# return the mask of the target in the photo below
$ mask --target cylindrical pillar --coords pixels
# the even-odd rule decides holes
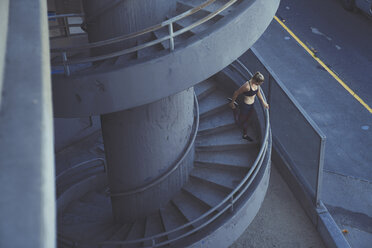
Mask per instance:
[[[171,15],[175,12],[176,6],[176,0],[131,0],[113,1],[91,0],[83,0],[84,11],[86,18],[88,37],[90,42],[94,42],[113,38],[125,34],[129,34],[160,23],[165,20],[167,16]],[[148,38],[151,34],[150,33],[139,38],[128,39],[124,41],[103,47],[95,48],[91,51],[95,56],[103,53],[111,52],[126,48],[136,46],[138,39]]]
[[[193,109],[193,87],[182,92],[150,104],[127,110],[101,116],[102,128],[106,154],[110,190],[114,196],[112,198],[112,206],[115,219],[120,222],[134,219],[152,212],[167,203],[175,192],[180,189],[186,180],[193,161],[193,150],[189,154],[175,173],[155,185],[145,189],[145,187],[157,181],[175,166],[187,149],[194,118]],[[137,188],[142,190],[139,192],[135,192]]]
[[[108,173],[114,217],[117,222],[122,222],[134,219],[152,212],[168,202],[174,191],[179,190],[187,178],[188,172],[193,163],[193,150],[187,155],[179,168],[174,173],[172,169],[183,154],[184,154],[193,124],[193,88],[150,104],[132,109],[109,114],[101,116],[102,128],[108,169]],[[129,34],[157,24],[165,20],[168,15],[172,15],[176,7],[176,0],[125,0],[121,1],[83,0],[83,5],[86,18],[88,36],[90,42],[105,40],[125,34]],[[92,49],[91,53],[97,55],[131,47],[137,44],[139,37],[111,45]],[[119,57],[122,59],[133,59],[132,54]],[[161,182],[154,184],[162,178]],[[125,77],[122,82],[125,84]],[[165,180],[164,175],[168,175]],[[144,71],[143,73],[152,73]]]

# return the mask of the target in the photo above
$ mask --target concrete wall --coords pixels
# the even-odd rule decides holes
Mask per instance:
[[[0,40],[0,109],[1,111],[2,93],[2,89],[4,77],[5,59],[6,51],[7,47],[6,42],[7,44],[8,24],[8,20],[9,4],[9,0],[3,0],[1,1],[0,2],[0,33],[2,34]]]

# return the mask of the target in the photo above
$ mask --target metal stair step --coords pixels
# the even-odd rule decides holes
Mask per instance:
[[[188,221],[192,221],[196,219],[202,215],[210,209],[210,207],[205,204],[203,204],[187,194],[181,191],[181,192],[176,195],[172,198],[172,202],[178,209]],[[193,224],[194,228],[195,227],[199,226],[202,222],[204,220],[202,220]]]
[[[209,166],[213,167],[219,164],[222,164],[231,168],[236,167],[237,169],[246,168],[250,168],[253,164],[256,158],[259,151],[259,147],[252,148],[247,150],[244,146],[243,148],[233,150],[229,150],[218,152],[211,151],[201,152],[197,152],[195,156],[195,163],[205,166]]]
[[[232,190],[239,184],[241,179],[244,177],[244,173],[238,172],[235,170],[222,170],[218,168],[210,168],[200,167],[196,165],[195,166],[191,173],[190,172],[190,176],[196,179],[204,181],[216,186],[218,186],[222,189],[229,193]]]
[[[187,184],[183,186],[182,190],[186,192],[205,204],[206,204],[212,208],[219,204],[227,195],[226,192],[222,191],[215,187],[211,187],[211,185],[197,180],[193,180],[192,177]]]
[[[216,83],[214,80],[210,79],[207,79],[194,86],[194,90],[197,96],[198,100],[199,101],[200,101],[216,89]]]
[[[210,93],[210,94],[200,101],[199,100],[199,104],[200,118],[202,119],[212,115],[224,109],[229,108],[228,103],[229,102],[225,99],[228,97],[227,94],[222,91],[218,90],[216,90]]]

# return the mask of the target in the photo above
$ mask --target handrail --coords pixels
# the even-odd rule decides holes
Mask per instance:
[[[56,48],[51,49],[51,52],[57,52],[73,50],[78,49],[84,49],[91,48],[108,45],[119,42],[129,39],[135,38],[144,34],[155,31],[159,29],[174,23],[175,22],[195,13],[216,1],[217,0],[208,0],[202,4],[182,13],[172,18],[155,25],[149,27],[139,31],[128,34],[122,35],[109,39],[86,44],[84,45],[79,45],[66,47]]]
[[[159,29],[168,25],[169,27],[169,34],[161,38],[139,45],[119,51],[107,54],[79,59],[72,60],[68,60],[66,55],[67,51],[66,48],[55,48],[51,49],[51,52],[62,52],[62,59],[65,55],[66,58],[61,62],[54,63],[53,65],[60,66],[64,66],[66,75],[69,76],[69,65],[74,64],[79,64],[93,62],[112,58],[124,55],[130,53],[155,45],[164,41],[169,40],[170,44],[170,51],[174,50],[174,38],[213,18],[229,7],[237,2],[237,0],[230,0],[225,4],[212,13],[188,26],[181,29],[173,33],[173,23],[194,13],[198,11],[216,1],[217,0],[208,0],[202,4],[179,15],[152,27],[130,34],[117,37],[103,41],[101,41],[94,43],[90,43],[84,46],[76,46],[76,48],[88,48],[107,45],[127,39],[136,37],[149,32]],[[72,49],[71,47],[67,49]]]
[[[194,91],[195,116],[194,125],[193,124],[194,127],[192,131],[192,136],[188,143],[188,146],[186,150],[182,156],[172,168],[172,169],[168,171],[159,177],[159,178],[152,182],[144,186],[129,191],[121,192],[110,193],[110,196],[115,196],[113,197],[129,195],[137,193],[142,192],[158,184],[163,181],[171,174],[178,169],[178,168],[184,160],[185,158],[189,153],[195,142],[195,141],[199,127],[199,107],[197,97]]]
[[[102,161],[105,173],[107,170],[106,160],[102,158],[95,158],[93,159],[89,159],[91,160],[84,161],[75,165],[71,167],[70,167],[62,172],[56,176],[55,181],[57,182],[62,177],[68,173],[86,164],[88,164],[95,161]],[[93,167],[98,167],[97,165]],[[100,164],[99,166],[101,166]]]
[[[157,247],[172,243],[178,240],[188,236],[194,233],[203,228],[212,222],[229,209],[233,210],[234,203],[239,200],[242,195],[244,194],[255,178],[261,167],[264,161],[269,142],[270,132],[269,111],[262,106],[261,103],[261,107],[264,112],[265,124],[265,133],[259,153],[252,166],[246,175],[235,189],[217,205],[206,212],[194,220],[187,223],[174,229],[149,237],[134,240],[124,241],[106,241],[99,243],[99,247],[106,245],[121,245],[132,244],[141,242],[152,241],[152,247]],[[155,240],[188,227],[202,220],[212,214],[214,215],[201,225],[175,238],[156,244]],[[222,205],[229,202],[222,210],[218,211],[218,210]],[[265,100],[266,99],[263,92],[260,87],[260,91]],[[241,190],[238,195],[234,199],[234,195],[240,190]],[[248,73],[250,73],[246,67],[244,66]],[[237,60],[239,64],[242,62]]]
[[[69,14],[61,14],[48,16],[48,20],[51,19],[67,18],[68,17],[84,17],[84,14],[82,13],[73,13]]]

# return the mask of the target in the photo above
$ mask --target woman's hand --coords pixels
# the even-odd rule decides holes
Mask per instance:
[[[265,109],[269,109],[269,105],[268,104],[264,102],[263,105],[263,106]]]
[[[229,105],[231,108],[232,109],[236,109],[236,107],[233,101],[232,100],[229,104]]]

